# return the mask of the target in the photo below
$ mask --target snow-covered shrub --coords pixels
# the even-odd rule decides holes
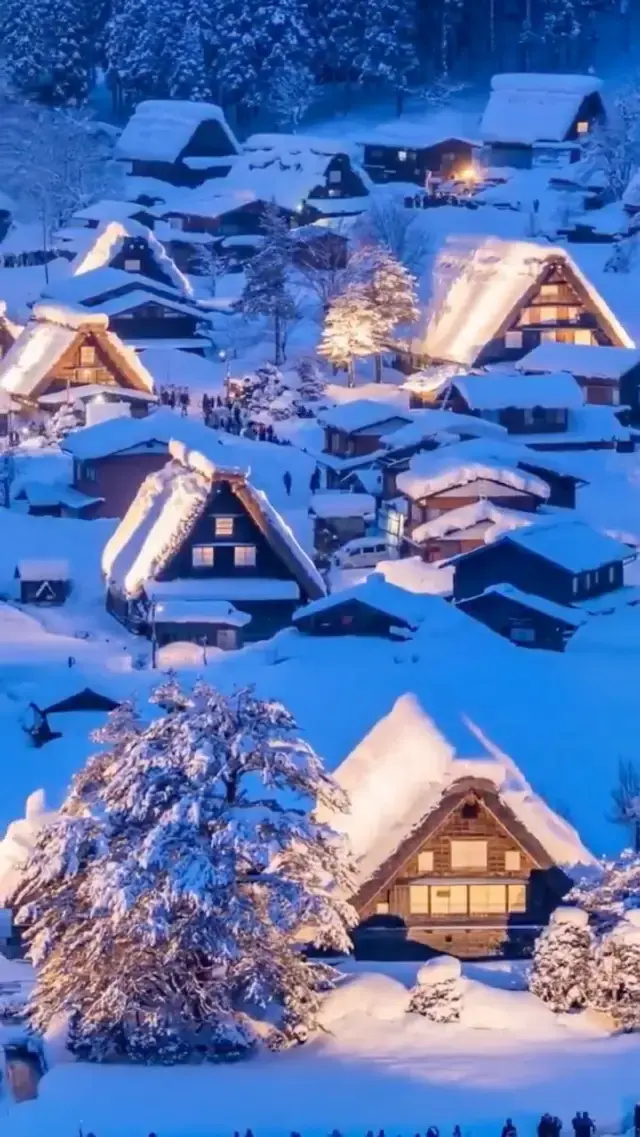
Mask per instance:
[[[624,914],[626,910],[640,904],[640,855],[627,849],[617,860],[603,860],[596,871],[592,872],[579,881],[565,898],[568,903],[574,904],[588,912],[591,918],[591,922],[597,931],[605,932],[613,927]]]
[[[561,1012],[582,1009],[588,1004],[593,978],[595,943],[594,935],[589,926],[589,916],[584,910],[570,906],[558,907],[552,915],[548,926],[543,931],[536,941],[529,978],[530,990],[554,1011]]]
[[[135,1061],[177,1062],[197,1052],[213,1059],[235,1058],[253,1048],[257,1038],[245,1007],[272,1004],[281,1011],[281,1034],[292,1041],[314,1027],[323,994],[338,978],[333,968],[300,952],[300,935],[322,950],[350,951],[349,927],[357,921],[354,910],[341,897],[353,892],[350,864],[335,833],[312,812],[318,804],[332,811],[346,809],[346,799],[310,747],[297,736],[294,719],[280,703],[258,699],[248,687],[225,696],[202,682],[183,690],[172,676],[150,697],[157,714],[150,723],[140,719],[132,705],[122,704],[92,738],[103,747],[77,776],[57,817],[39,835],[14,898],[37,979],[30,1005],[30,1021],[42,1033],[58,1015],[70,1020],[70,1048],[80,1057],[94,1061],[125,1056]]]
[[[457,958],[444,955],[427,961],[419,970],[415,986],[412,990],[408,1010],[422,1015],[434,1022],[443,1023],[459,1022],[462,1002],[461,965]]]
[[[630,909],[613,929],[603,936],[596,951],[593,991],[593,1005],[595,1009],[609,1013],[618,1027],[626,1031],[632,1031],[640,1028],[640,909]]]

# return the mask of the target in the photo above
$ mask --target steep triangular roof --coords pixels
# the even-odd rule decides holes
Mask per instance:
[[[206,122],[216,122],[226,137],[229,145],[228,155],[238,154],[240,147],[219,105],[206,102],[173,100],[147,100],[139,103],[117,142],[116,153],[119,158],[150,161],[176,162],[199,127]]]
[[[32,318],[0,363],[0,389],[21,399],[34,400],[46,389],[51,373],[77,341],[84,340],[89,333],[96,339],[102,351],[122,376],[126,387],[149,394],[153,392],[153,379],[134,351],[126,346],[116,334],[108,331],[108,319],[106,315],[49,304],[36,304],[33,309]]]
[[[75,277],[108,266],[122,249],[124,241],[128,238],[140,239],[145,241],[158,268],[167,276],[174,287],[187,296],[193,297],[193,288],[187,277],[179,270],[175,262],[162,244],[148,227],[130,218],[123,220],[109,221],[99,226],[95,231],[95,237],[91,245],[78,254],[71,263],[71,275]]]
[[[306,597],[313,600],[326,594],[326,589],[321,576],[282,518],[270,504],[265,494],[251,485],[246,469],[218,466],[203,454],[173,439],[168,446],[173,459],[164,468],[146,479],[122,521],[104,549],[102,563],[105,576],[129,597],[136,598],[144,592],[146,583],[160,573],[189,536],[205,509],[215,485],[222,482],[227,483],[279,559],[286,564]]]
[[[601,295],[580,269],[566,249],[521,241],[507,241],[488,237],[475,240],[459,239],[449,240],[431,268],[433,292],[421,322],[411,336],[411,349],[417,354],[426,355],[435,361],[453,362],[469,366],[474,365],[486,344],[503,333],[527,299],[537,288],[547,273],[557,266],[601,323],[614,346],[634,347],[634,342]]]

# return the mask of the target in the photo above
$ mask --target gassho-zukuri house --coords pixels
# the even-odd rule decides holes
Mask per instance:
[[[452,737],[443,734],[415,694],[402,695],[339,766],[335,775],[351,802],[348,814],[327,814],[332,826],[348,837],[356,862],[356,892],[351,898],[361,919],[354,936],[357,957],[378,959],[419,958],[435,950],[470,958],[525,953],[571,886],[571,871],[580,872],[595,861],[574,828],[536,794],[511,758],[494,749],[471,725],[460,722]]]
[[[635,343],[592,283],[564,248],[489,238],[449,239],[439,254],[434,267],[421,281],[422,313],[415,325],[395,341],[399,364],[409,373],[436,363],[473,367],[519,359],[543,342],[633,348]]]
[[[199,642],[229,650],[248,642],[266,639],[290,624],[293,611],[327,593],[322,577],[264,493],[253,486],[245,469],[217,465],[204,455],[173,439],[169,446],[171,461],[147,478],[104,550],[102,565],[107,585],[107,609],[131,631],[151,637],[158,645],[179,641]]]

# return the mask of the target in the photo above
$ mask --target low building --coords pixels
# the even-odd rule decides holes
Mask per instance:
[[[484,145],[488,164],[495,167],[530,168],[538,166],[559,166],[579,159],[583,141],[606,116],[601,93],[603,83],[593,75],[532,74],[496,74],[491,81],[491,94],[481,122],[480,133]]]
[[[149,100],[139,103],[120,136],[116,148],[116,154],[127,174],[137,178],[153,179],[179,187],[195,187],[212,178],[220,178],[227,175],[241,149],[220,107],[211,103],[196,101],[173,100]]]
[[[516,369],[526,375],[546,375],[563,371],[571,374],[581,386],[587,404],[614,406],[623,405],[632,409],[636,414],[640,413],[640,350],[626,347],[610,347],[555,343],[542,343],[516,363]]]
[[[66,400],[75,400],[83,391],[90,398],[110,395],[129,399],[135,411],[146,414],[150,403],[154,402],[153,380],[133,350],[126,346],[110,328],[107,316],[98,312],[90,312],[44,303],[34,305],[32,317],[10,350],[0,363],[0,388],[23,405],[26,413],[31,413],[36,405],[54,409]],[[54,401],[49,404],[43,402],[48,398]]]
[[[450,510],[412,529],[411,536],[406,539],[411,550],[420,552],[424,560],[430,562],[441,561],[482,546],[498,538],[503,533],[532,523],[531,515],[517,510],[501,508],[484,498],[472,504]]]
[[[522,241],[503,241],[496,238],[462,239],[446,243],[422,288],[431,294],[414,328],[396,339],[399,362],[408,373],[433,364],[457,364],[469,368],[518,359],[544,342],[634,348],[633,340],[593,285],[565,249]]]
[[[306,605],[293,615],[292,622],[299,631],[311,636],[373,636],[402,640],[411,636],[421,622],[421,597],[404,589],[388,583],[382,574],[372,573],[364,582],[353,587],[344,589]]]
[[[215,600],[194,602],[190,600],[168,599],[152,604],[150,618],[150,632],[153,642],[159,647],[176,642],[200,643],[205,647],[215,647],[221,650],[235,650],[243,646],[244,629],[252,620],[251,614],[239,610],[227,601]]]
[[[109,611],[131,630],[140,634],[153,635],[159,606],[175,601],[193,604],[191,620],[179,620],[185,630],[196,629],[198,643],[202,641],[201,631],[211,613],[210,602],[224,602],[251,618],[244,631],[245,641],[265,640],[290,622],[294,609],[325,594],[325,585],[316,568],[264,494],[254,488],[243,471],[225,466],[184,444],[172,440],[170,447],[171,460],[162,469],[146,478],[125,517],[105,547],[103,561]]]
[[[416,697],[405,693],[375,725],[336,770],[335,778],[351,799],[348,814],[328,813],[328,821],[348,838],[357,864],[356,892],[352,899],[361,921],[353,936],[358,959],[416,959],[438,950],[465,958],[526,955],[551,913],[572,886],[570,872],[595,862],[571,825],[552,810],[524,778],[515,756],[491,745],[463,715],[458,723],[450,716],[444,723],[431,716]]]
[[[472,168],[481,143],[467,138],[437,134],[428,123],[406,123],[400,118],[396,123],[379,125],[361,140],[364,150],[364,167],[374,182],[379,183],[398,182],[415,184],[423,188],[432,174],[444,179],[464,177]]]
[[[532,593],[559,605],[567,606],[584,605],[622,589],[624,584],[624,565],[636,559],[637,553],[633,548],[598,532],[579,519],[561,520],[553,518],[544,520],[538,519],[532,525],[505,533],[493,542],[456,557],[450,562],[454,567],[453,595],[456,603],[481,594],[494,585],[510,584],[524,593]]]
[[[331,491],[313,494],[309,508],[309,512],[314,524],[314,547],[317,553],[326,556],[347,541],[364,536],[369,526],[374,523],[376,515],[376,501],[372,495],[366,493]]]
[[[518,646],[555,651],[564,651],[570,639],[588,618],[586,614],[574,608],[558,604],[534,593],[524,592],[510,584],[495,584],[477,596],[469,597],[457,603],[460,609]]]
[[[60,605],[64,603],[71,589],[71,576],[68,562],[63,560],[43,560],[25,559],[18,562],[15,572],[15,577],[19,584],[19,594],[20,602],[25,604]]]
[[[129,273],[178,291],[187,299],[193,299],[193,288],[189,280],[178,268],[164,246],[149,228],[133,220],[109,221],[97,228],[92,242],[79,253],[71,264],[71,276],[78,277],[99,269],[110,268]]]
[[[358,399],[326,410],[318,417],[318,424],[324,429],[324,442],[323,451],[316,455],[319,465],[325,468],[328,488],[339,487],[345,476],[361,466],[371,465],[374,456],[383,449],[382,440],[412,422],[412,416],[404,408],[367,399]]]
[[[40,482],[29,480],[20,480],[17,485],[14,481],[11,486],[11,508],[23,510],[32,516],[42,516],[84,518],[99,514],[102,499],[93,495],[80,492],[72,486],[58,483]]]
[[[510,375],[500,372],[465,376],[454,379],[448,391],[446,401],[453,409],[478,416],[503,426],[509,434],[523,435],[536,434],[561,434],[569,430],[569,411],[582,408],[584,400],[580,387],[571,375],[563,373],[530,378],[520,374]]]

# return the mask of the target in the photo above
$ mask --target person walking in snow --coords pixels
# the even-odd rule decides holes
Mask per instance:
[[[283,477],[283,481],[287,495],[287,496],[291,496],[292,482],[292,477],[290,471],[285,471]]]
[[[188,392],[186,388],[181,388],[179,395],[179,401],[181,409],[181,416],[186,418],[190,401]]]
[[[172,386],[169,390],[167,397],[167,403],[171,410],[174,410],[176,405],[176,392],[174,387]]]
[[[453,1131],[452,1137],[462,1137],[461,1129],[459,1125],[455,1125]]]
[[[312,494],[317,493],[320,488],[321,482],[321,477],[320,470],[318,466],[316,466],[311,476],[310,481],[310,489]]]
[[[552,1119],[552,1137],[560,1137],[561,1132],[563,1125],[562,1121],[556,1115]]]
[[[596,1128],[595,1122],[591,1119],[589,1114],[587,1111],[583,1111],[582,1116],[582,1121],[583,1131],[581,1137],[592,1137],[592,1134],[595,1134]]]
[[[206,422],[211,409],[211,401],[206,391],[202,396],[201,404],[203,417]]]
[[[439,1129],[435,1126],[431,1126],[427,1131],[426,1137],[439,1137]]]
[[[511,1118],[507,1118],[504,1126],[501,1133],[501,1137],[517,1137],[517,1129],[513,1123]]]

